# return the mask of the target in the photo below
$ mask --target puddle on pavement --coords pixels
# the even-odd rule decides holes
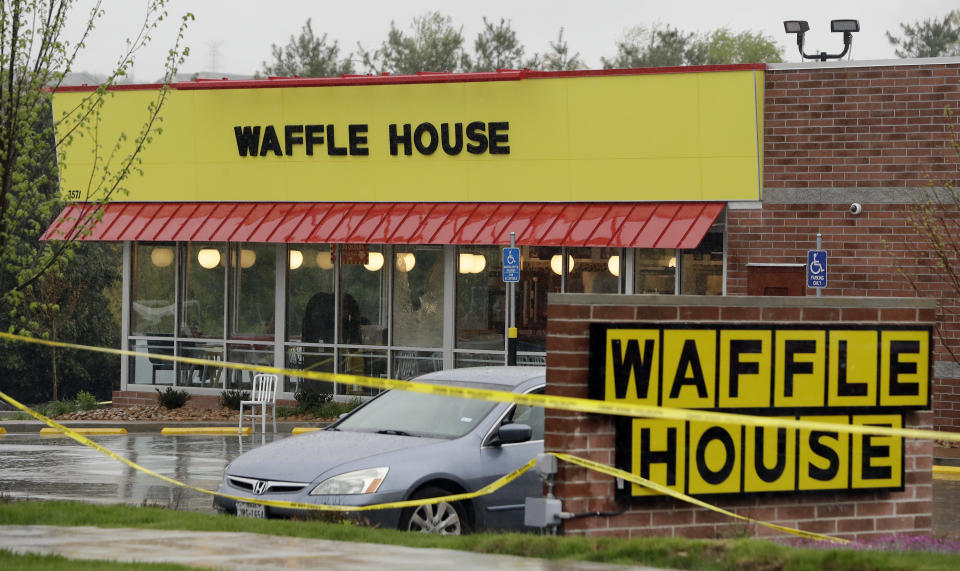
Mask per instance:
[[[211,495],[171,485],[134,469],[117,460],[65,437],[30,434],[6,434],[0,441],[0,495],[16,498],[155,505],[168,508],[213,513]],[[138,434],[94,436],[90,439],[119,455],[157,473],[197,487],[212,490],[216,489],[226,465],[242,452],[290,434],[258,434],[248,436],[217,436],[195,435],[171,436]]]
[[[30,434],[7,434],[0,438],[0,495],[18,498],[155,505],[175,509],[213,513],[211,496],[168,484],[65,437]],[[95,436],[91,439],[121,456],[163,475],[200,488],[214,490],[219,483],[225,466],[242,452],[279,438],[290,437],[290,434],[258,434],[243,437],[231,436],[135,434]],[[934,480],[934,532],[938,534],[960,534],[960,481]]]

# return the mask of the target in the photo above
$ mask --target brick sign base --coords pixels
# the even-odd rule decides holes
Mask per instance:
[[[587,398],[591,323],[638,323],[691,324],[732,323],[765,324],[787,323],[932,326],[936,310],[933,300],[908,298],[638,296],[571,294],[551,294],[548,321],[547,358],[547,394]],[[902,533],[928,533],[932,531],[932,441],[905,440],[903,491],[733,495],[705,498],[714,505],[754,519],[845,538],[866,540]],[[779,532],[669,498],[623,499],[613,478],[562,462],[553,493],[563,502],[563,511],[577,513],[604,512],[564,521],[560,530],[565,534],[622,536],[627,537],[672,536],[707,538],[784,535]],[[611,466],[616,462],[615,419],[599,415],[547,410],[545,450],[581,456]],[[929,410],[904,412],[904,427],[932,429],[933,415]]]

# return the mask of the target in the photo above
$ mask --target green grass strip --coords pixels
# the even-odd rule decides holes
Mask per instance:
[[[0,548],[0,569],[23,571],[130,571],[138,570],[155,571],[182,571],[195,568],[175,564],[159,563],[125,563],[103,560],[70,559],[57,555],[17,554]]]
[[[755,539],[695,540],[676,538],[651,538],[625,539],[608,537],[556,536],[517,533],[495,534],[486,533],[459,537],[436,536],[377,529],[350,524],[324,521],[256,520],[231,516],[169,510],[160,508],[116,505],[99,505],[68,502],[0,502],[0,525],[47,525],[117,527],[201,531],[233,531],[297,537],[396,545],[424,548],[439,548],[550,559],[645,565],[678,569],[719,570],[748,568],[821,571],[825,569],[848,570],[888,569],[953,570],[960,569],[960,555],[925,551],[881,551],[838,548],[801,548]],[[17,565],[7,566],[0,559],[0,568],[22,568]]]

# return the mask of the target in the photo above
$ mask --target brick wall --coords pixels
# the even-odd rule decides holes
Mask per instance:
[[[764,115],[764,188],[860,187],[884,187],[897,188],[925,186],[931,177],[957,179],[956,156],[950,147],[944,108],[949,105],[955,110],[960,109],[960,64],[855,67],[804,67],[800,69],[772,69],[765,74]]]
[[[939,260],[911,223],[914,200],[933,186],[958,183],[960,157],[950,146],[951,128],[957,124],[943,116],[946,105],[960,111],[960,63],[857,67],[806,66],[798,69],[770,69],[765,75],[764,126],[764,200],[762,209],[728,211],[728,295],[747,295],[748,264],[803,264],[818,232],[823,235],[823,248],[829,251],[829,281],[823,295],[929,297],[941,302],[938,321],[942,326],[935,351],[938,373],[934,380],[934,424],[941,429],[960,431],[960,370],[947,348],[960,356],[960,310],[955,289],[945,283],[936,269]],[[954,196],[941,212],[947,227],[960,228],[960,205]],[[851,202],[862,202],[865,211],[854,217],[848,209]],[[960,268],[957,250],[948,257]]]
[[[666,323],[751,322],[832,322],[930,324],[936,318],[934,305],[926,300],[697,297],[639,296],[606,296],[575,294],[550,294],[547,346],[547,394],[586,398],[589,357],[589,323],[594,322],[662,322]],[[898,533],[929,533],[932,528],[932,441],[905,441],[904,491],[887,492],[823,493],[710,499],[718,506],[760,520],[841,537],[867,539]],[[627,507],[622,515],[607,517],[588,517],[564,521],[561,528],[564,534],[613,535],[625,537],[672,536],[707,538],[747,535],[784,535],[669,498],[644,499],[621,505],[616,502],[614,478],[561,462],[554,492],[567,512],[614,511]],[[570,453],[608,465],[614,465],[615,441],[614,420],[609,417],[547,409],[545,450]],[[916,428],[932,428],[932,415],[928,410],[906,414],[905,426]]]

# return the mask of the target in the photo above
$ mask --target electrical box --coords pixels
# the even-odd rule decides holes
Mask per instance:
[[[558,525],[561,520],[560,515],[562,511],[562,505],[560,499],[550,498],[533,498],[529,497],[525,499],[524,526],[539,528],[544,528]]]

